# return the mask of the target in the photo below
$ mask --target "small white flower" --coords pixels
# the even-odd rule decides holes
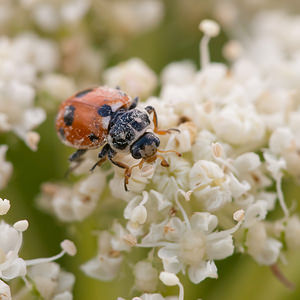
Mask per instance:
[[[40,135],[36,132],[30,131],[26,133],[26,136],[25,141],[27,145],[31,150],[36,151],[37,151],[37,147],[40,140]]]
[[[272,134],[269,141],[269,146],[271,151],[275,154],[281,154],[287,149],[291,147],[295,142],[294,137],[290,129],[288,128],[277,128]]]
[[[275,263],[278,259],[282,245],[280,242],[273,238],[268,237],[265,226],[262,222],[257,222],[249,228],[247,235],[246,244],[248,253],[261,265],[271,265]]]
[[[57,263],[49,262],[51,263],[44,263],[33,266],[28,269],[28,275],[34,282],[37,289],[41,295],[45,300],[72,299],[72,294],[70,293],[73,287],[75,280],[75,276],[70,273],[62,271]]]
[[[190,120],[179,125],[178,128],[180,131],[180,133],[173,134],[169,139],[167,143],[166,149],[170,149],[175,150],[182,154],[182,153],[191,151],[192,146],[195,142],[197,130],[196,125],[192,122]]]
[[[282,172],[282,170],[286,169],[286,163],[284,159],[282,158],[278,158],[269,152],[265,151],[264,153],[264,157],[266,161],[268,171],[269,171],[274,179],[276,179],[281,176]]]
[[[285,229],[285,240],[287,244],[288,249],[296,250],[299,249],[300,245],[299,237],[300,231],[300,222],[299,217],[295,215],[295,216],[290,217],[287,221],[287,223]]]
[[[191,82],[193,80],[196,73],[196,69],[194,64],[192,62],[188,61],[183,61],[179,62],[171,63],[164,68],[161,75],[161,80],[163,84],[163,85],[170,84],[180,85],[181,84],[187,84]]]
[[[242,175],[249,172],[253,171],[258,168],[261,164],[260,159],[258,155],[252,152],[246,152],[248,153],[244,153],[236,158],[233,164],[233,165],[238,172],[238,173]]]
[[[38,204],[46,210],[54,213],[60,220],[69,222],[76,220],[83,220],[93,212],[96,206],[105,184],[105,175],[100,170],[96,170],[95,172],[77,183],[73,189],[67,186],[62,186],[53,184],[51,185],[44,185],[44,190],[38,200]]]
[[[0,281],[0,299],[3,300],[12,300],[11,296],[10,287],[5,283],[1,280]]]
[[[154,268],[150,262],[144,261],[140,261],[134,266],[135,284],[135,288],[140,291],[149,292],[153,292],[156,290],[158,281],[158,271]]]
[[[264,123],[254,110],[250,108],[240,108],[236,106],[231,105],[224,108],[212,118],[212,125],[215,131],[217,136],[222,139],[228,143],[235,145],[257,144],[262,142],[265,136],[265,127]]]
[[[205,130],[201,130],[197,135],[195,143],[192,147],[193,159],[196,163],[199,160],[212,160],[213,158],[213,154],[211,150],[212,143],[216,141],[216,137],[209,131]]]
[[[184,190],[188,190],[188,176],[190,169],[190,163],[185,159],[174,154],[170,154],[167,158],[168,164],[169,162],[169,167],[157,166],[156,171],[152,179],[152,181],[155,185],[154,189],[158,191],[162,194],[168,199],[172,199],[177,192],[178,191],[178,187]]]
[[[213,162],[204,160],[200,160],[195,163],[190,172],[190,187],[194,194],[196,198],[200,200],[204,203],[205,207],[208,211],[213,211],[218,209],[226,203],[230,202],[232,198],[232,194],[229,186],[230,181],[229,177],[225,175],[221,168]]]
[[[224,57],[230,61],[234,61],[240,57],[243,51],[243,48],[241,44],[236,40],[232,40],[225,44],[225,45],[223,49],[223,53]]]
[[[82,271],[87,275],[94,278],[105,281],[109,281],[114,279],[117,275],[120,269],[122,261],[123,261],[123,257],[120,252],[112,248],[112,235],[105,231],[99,234],[98,241],[98,252],[97,256],[88,261],[81,266]]]
[[[54,1],[47,1],[49,0],[41,2],[37,1],[28,2],[27,8],[30,9],[30,13],[34,21],[41,29],[46,31],[51,32],[58,30],[62,25],[74,26],[78,22],[84,17],[90,7],[91,3],[89,0],[83,1],[74,0],[68,1],[63,0],[58,2]]]
[[[119,65],[106,70],[104,74],[105,83],[110,87],[114,87],[119,86],[123,90],[134,97],[138,97],[145,98],[151,94],[157,84],[157,79],[155,74],[141,59],[133,58],[125,62],[119,64]]]
[[[148,31],[156,26],[160,23],[163,18],[164,12],[164,6],[162,2],[158,0],[138,0],[128,1],[118,0],[113,2],[109,1],[102,1],[93,6],[93,8],[99,17],[110,30],[114,32],[114,35],[120,35],[125,37],[130,36],[138,35]],[[112,24],[111,20],[115,20]]]
[[[260,221],[265,219],[267,214],[267,208],[268,204],[266,201],[262,200],[258,200],[247,208],[245,216],[245,220],[244,225],[246,227],[252,227],[255,222]]]
[[[4,215],[9,211],[10,207],[10,202],[9,200],[0,198],[0,215]]]
[[[60,74],[52,73],[48,73],[50,74],[45,74],[41,79],[39,83],[39,88],[44,92],[45,92],[55,99],[51,99],[52,101],[55,100],[59,100],[61,101],[66,99],[72,95],[76,90],[75,82],[70,78]]]
[[[185,221],[189,223],[182,222],[179,218],[171,218],[169,222],[156,227],[156,230],[162,230],[160,235],[153,231],[155,233],[157,240],[153,237],[146,236],[142,241],[142,245],[160,245],[160,241],[169,241],[159,250],[158,255],[162,260],[166,272],[176,273],[184,270],[187,265],[191,282],[198,283],[208,277],[217,278],[216,268],[213,261],[215,259],[222,259],[233,254],[234,247],[231,234],[238,229],[240,223],[235,227],[227,231],[213,232],[217,225],[217,217],[208,213],[194,213],[190,220]]]
[[[0,278],[6,280],[10,280],[17,277],[26,275],[26,265],[25,261],[18,256],[19,251],[22,245],[22,233],[9,225],[2,221],[0,224]]]

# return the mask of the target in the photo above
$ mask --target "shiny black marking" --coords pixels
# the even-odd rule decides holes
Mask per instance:
[[[59,133],[62,139],[65,140],[65,136],[64,129],[63,128],[59,128]]]
[[[137,131],[141,131],[150,125],[150,121],[147,115],[143,113],[139,113],[136,117],[135,116],[132,122],[130,122],[131,125],[133,129],[135,129]]]
[[[160,144],[160,141],[158,137],[152,133],[148,132],[149,133],[146,133],[142,136],[134,143],[130,146],[130,151],[132,155],[135,159],[147,158],[152,156],[155,155]]]
[[[111,116],[113,113],[110,105],[105,104],[101,106],[98,110],[98,114],[103,117]]]
[[[130,142],[134,140],[135,136],[135,133],[133,129],[127,124],[121,123],[122,122],[118,123],[111,129],[109,133],[112,139],[112,143],[116,149],[124,150],[130,143]]]
[[[87,94],[88,93],[94,90],[92,89],[94,88],[89,88],[91,89],[88,89],[81,91],[76,94],[75,93],[75,97],[80,98]]]
[[[94,133],[92,133],[88,135],[88,138],[92,141],[90,142],[95,142],[95,141],[99,140],[99,136],[98,138]]]
[[[64,122],[66,126],[71,126],[73,122],[74,118],[75,107],[71,105],[67,106],[66,106],[64,114]]]

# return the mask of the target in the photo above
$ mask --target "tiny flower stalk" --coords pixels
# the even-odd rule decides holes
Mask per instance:
[[[64,240],[61,244],[62,251],[58,254],[54,256],[46,258],[39,258],[25,261],[26,265],[27,266],[31,266],[44,263],[52,262],[57,260],[62,257],[66,254],[73,256],[75,255],[77,251],[75,246],[74,243],[68,240]]]
[[[201,39],[200,46],[200,55],[201,61],[200,61],[202,69],[206,68],[209,65],[210,61],[210,57],[208,45],[211,38],[215,37],[219,34],[220,28],[218,24],[214,21],[210,20],[203,20],[199,25],[199,30],[201,30],[204,34],[203,38]]]
[[[280,269],[278,265],[279,264],[275,264],[270,266],[271,271],[278,280],[286,287],[291,290],[294,290],[295,288],[295,284],[294,284],[286,278]]]

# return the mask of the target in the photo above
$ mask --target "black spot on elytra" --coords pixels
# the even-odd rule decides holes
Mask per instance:
[[[90,142],[95,142],[95,141],[100,139],[93,133],[92,133],[88,135],[89,139],[92,141]]]
[[[62,139],[65,139],[65,135],[64,130],[63,128],[59,128],[59,133]]]
[[[67,106],[66,106],[64,114],[64,122],[66,126],[71,126],[73,122],[74,118],[75,107],[71,105]]]
[[[81,91],[76,94],[75,93],[75,97],[80,98],[82,97],[93,90],[93,88],[89,88],[91,89],[88,89]]]
[[[113,112],[112,111],[111,106],[110,106],[106,104],[102,105],[98,110],[98,114],[103,117],[111,116]]]

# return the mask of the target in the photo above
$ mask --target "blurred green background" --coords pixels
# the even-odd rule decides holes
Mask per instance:
[[[68,166],[67,156],[73,151],[61,144],[56,135],[54,127],[55,111],[47,115],[47,120],[38,128],[41,138],[38,151],[34,153],[30,150],[17,138],[9,134],[0,136],[0,143],[9,145],[7,159],[13,163],[14,169],[13,176],[9,183],[7,188],[1,191],[1,197],[11,200],[12,208],[5,220],[12,222],[21,219],[29,219],[30,227],[25,234],[24,243],[21,256],[26,259],[50,256],[60,252],[59,244],[64,238],[69,238],[75,242],[78,248],[78,255],[74,257],[65,257],[59,261],[63,267],[76,275],[74,294],[74,300],[91,299],[116,299],[119,295],[129,300],[133,295],[129,287],[133,286],[133,279],[131,273],[124,270],[119,279],[113,282],[105,283],[86,277],[79,269],[80,264],[94,256],[96,252],[96,238],[91,234],[92,230],[109,228],[105,217],[108,213],[118,215],[124,206],[120,200],[120,208],[116,212],[114,207],[105,206],[97,217],[93,216],[81,223],[65,224],[38,210],[35,204],[35,199],[40,191],[41,184],[46,181],[64,181],[64,174]],[[300,260],[299,253],[292,253],[287,256],[288,264],[280,266],[285,275],[296,285],[296,290],[290,291],[283,286],[272,274],[268,267],[258,266],[251,258],[239,255],[235,255],[221,262],[216,262],[219,274],[219,280],[207,279],[197,286],[182,277],[184,283],[186,295],[185,299],[202,299],[211,300],[264,299],[285,300],[300,299]],[[199,56],[198,47],[201,35],[198,29],[198,23],[204,17],[211,17],[201,6],[195,8],[193,16],[189,18],[188,14],[189,10],[183,11],[177,0],[164,1],[166,6],[164,19],[160,26],[153,30],[140,36],[127,39],[123,49],[118,53],[114,53],[107,58],[107,67],[133,57],[138,57],[142,59],[158,74],[169,62],[190,59],[198,66]],[[223,61],[222,54],[222,47],[228,38],[224,33],[210,43],[212,61]],[[284,187],[288,202],[298,197],[300,189],[292,183],[285,182]],[[171,288],[161,287],[165,295],[169,294],[178,295],[177,288]],[[103,47],[105,37],[95,42],[95,47]],[[17,31],[14,27],[9,34],[13,36]],[[41,36],[48,35],[36,29]],[[99,83],[102,76],[99,72]],[[64,31],[57,34],[66,34]]]

